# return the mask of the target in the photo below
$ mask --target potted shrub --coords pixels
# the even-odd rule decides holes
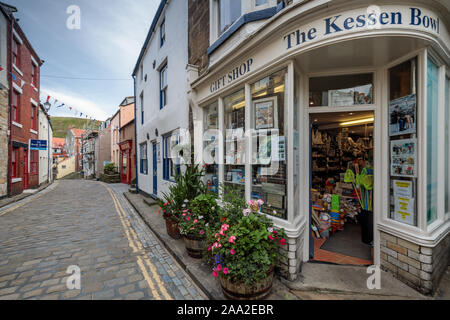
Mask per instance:
[[[226,217],[215,234],[209,237],[209,246],[207,250],[213,261],[213,276],[219,278],[223,293],[227,298],[240,300],[253,299],[262,299],[270,293],[272,286],[275,266],[283,254],[279,247],[286,245],[284,229],[276,229],[270,219],[260,212],[260,207],[265,203],[261,200],[255,201],[251,200],[247,208],[243,209],[240,218]]]
[[[169,236],[175,239],[180,239],[181,235],[179,230],[178,221],[179,217],[177,213],[177,207],[173,199],[172,200],[168,194],[163,194],[164,200],[157,199],[160,208],[157,213],[162,212],[165,220],[166,226],[166,230]]]
[[[209,224],[218,211],[218,207],[214,196],[209,194],[200,194],[195,199],[190,202],[186,199],[186,209],[183,210],[179,223],[181,234],[183,235],[186,248],[189,255],[194,258],[202,258],[202,252],[205,246],[206,235],[206,231]]]

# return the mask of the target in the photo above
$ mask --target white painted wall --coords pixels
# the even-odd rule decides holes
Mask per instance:
[[[156,29],[148,45],[147,50],[142,60],[144,79],[147,74],[147,81],[141,79],[141,70],[136,74],[136,126],[137,134],[136,149],[138,184],[140,189],[149,194],[153,194],[153,164],[152,141],[160,143],[162,156],[162,136],[178,128],[188,128],[189,103],[187,97],[187,84],[186,67],[188,60],[188,1],[170,1],[160,18]],[[167,60],[168,69],[168,104],[160,111],[160,92],[159,67]],[[171,182],[163,180],[163,164],[162,157],[157,165],[158,187],[158,196],[161,196],[161,192],[166,192]],[[148,175],[140,174],[140,146],[142,142],[147,142]],[[166,43],[160,48],[160,30],[159,25],[165,17]],[[144,92],[144,124],[141,123],[140,94]],[[155,136],[155,128],[159,134]],[[155,68],[152,67],[155,60]]]
[[[51,135],[49,136],[50,125],[47,116],[42,109],[40,109],[38,118],[39,122],[39,140],[47,140],[47,148],[50,148],[50,157],[49,154],[49,150],[39,150],[39,184],[48,182],[51,177],[51,171],[49,168],[51,168],[52,160],[52,147],[51,149],[52,144]],[[49,170],[50,172],[50,177],[49,174]]]

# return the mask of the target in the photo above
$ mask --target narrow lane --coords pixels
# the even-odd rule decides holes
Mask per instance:
[[[122,185],[108,185],[93,181],[71,180],[61,180],[44,191],[0,210],[0,299],[167,299],[204,299],[205,297],[167,252],[131,207],[122,195],[128,186]],[[67,280],[70,275],[67,271],[70,266],[79,266],[81,273],[81,289],[68,290]]]

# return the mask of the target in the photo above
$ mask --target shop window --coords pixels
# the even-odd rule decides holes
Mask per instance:
[[[373,98],[373,73],[367,73],[365,74],[343,75],[335,76],[315,77],[309,78],[309,106],[312,107],[322,106],[337,107],[345,107],[372,104],[374,103]]]
[[[244,90],[242,89],[224,98],[225,134],[225,174],[224,179],[225,185],[234,185],[236,188],[241,189],[243,195],[245,195],[245,113],[245,97]]]
[[[446,118],[445,125],[445,178],[445,212],[450,214],[450,78],[446,77],[445,89],[446,93],[445,100],[446,98],[445,113],[445,120]]]
[[[143,174],[147,175],[148,173],[148,167],[147,148],[147,143],[145,142],[140,145],[140,173]]]
[[[417,226],[417,172],[418,168],[417,157],[417,117],[418,113],[417,104],[416,85],[417,67],[416,58],[397,65],[389,70],[389,93],[388,120],[389,142],[389,152],[390,158],[389,162],[390,184],[390,218],[399,222],[410,225]]]
[[[203,146],[203,160],[205,167],[205,182],[210,192],[218,193],[219,187],[218,170],[219,140],[218,107],[217,101],[214,103],[204,109],[204,123]]]
[[[218,5],[218,34],[220,35],[230,27],[241,15],[241,0],[216,0]]]
[[[179,132],[172,132],[172,133],[163,137],[164,158],[163,161],[163,176],[164,180],[174,181],[176,175],[180,173],[180,160],[178,156],[177,157],[176,147],[179,143]]]
[[[30,155],[30,173],[33,174],[37,174],[38,172],[39,153],[39,151],[35,150],[31,150]]]
[[[11,155],[12,160],[12,164],[11,169],[12,169],[11,176],[13,178],[17,178],[19,174],[18,167],[19,152],[19,148],[13,148],[13,151]]]
[[[428,59],[427,64],[427,134],[427,222],[431,223],[437,219],[437,199],[438,163],[438,84],[438,66],[430,59]]]
[[[252,138],[252,179],[251,198],[255,200],[261,199],[265,202],[262,208],[263,212],[280,218],[287,219],[287,147],[285,134],[288,132],[285,128],[287,107],[285,109],[286,97],[286,90],[285,86],[286,82],[287,70],[283,70],[262,79],[251,85],[252,99],[252,125],[253,129]]]

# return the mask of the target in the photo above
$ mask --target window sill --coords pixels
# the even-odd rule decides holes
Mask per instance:
[[[20,76],[23,77],[23,74],[21,70],[14,64],[13,65],[13,69],[18,73],[19,73]]]
[[[30,133],[32,133],[36,135],[38,135],[38,132],[32,129],[30,129]]]
[[[22,178],[12,178],[12,183],[17,183],[22,181]]]
[[[12,124],[17,127],[22,128],[23,128],[23,125],[14,121],[12,121]]]

